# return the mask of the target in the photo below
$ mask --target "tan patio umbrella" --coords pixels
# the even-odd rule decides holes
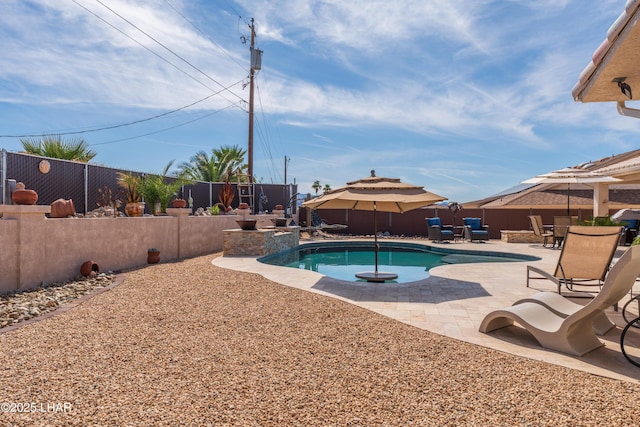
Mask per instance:
[[[348,182],[346,186],[327,192],[320,196],[303,203],[302,207],[314,209],[347,209],[373,211],[374,223],[374,237],[375,269],[374,273],[358,273],[357,277],[372,281],[382,281],[398,278],[392,273],[378,273],[378,252],[376,211],[401,213],[447,199],[445,197],[426,191],[423,187],[401,182],[398,178],[376,177],[373,169],[369,177],[356,181]]]
[[[621,181],[620,179],[583,169],[575,168],[566,168],[540,175],[521,182],[528,184],[567,184],[567,215],[570,215],[570,194],[571,184],[611,183]]]

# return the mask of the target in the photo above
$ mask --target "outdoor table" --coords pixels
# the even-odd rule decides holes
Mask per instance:
[[[453,226],[454,232],[454,242],[458,240],[464,240],[464,226]]]

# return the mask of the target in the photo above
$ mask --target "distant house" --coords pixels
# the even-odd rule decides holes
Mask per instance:
[[[594,187],[584,184],[572,184],[570,194],[570,205],[572,209],[594,209],[597,203],[603,206],[602,210],[628,208],[640,208],[640,149],[605,158],[595,161],[575,166],[577,168],[596,172],[622,179],[621,183],[609,184],[607,191],[600,195],[600,200],[594,200]],[[522,184],[495,195],[479,200],[464,203],[465,208],[526,208],[559,209],[567,206],[567,184]]]

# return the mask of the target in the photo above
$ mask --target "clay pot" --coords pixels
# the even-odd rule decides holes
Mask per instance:
[[[88,277],[90,276],[95,277],[100,271],[99,265],[94,261],[89,260],[83,263],[80,270],[82,276]]]
[[[75,216],[76,212],[72,199],[56,199],[51,205],[51,211],[49,215],[50,218],[66,218],[70,216]]]
[[[38,194],[34,190],[24,189],[15,189],[12,194],[12,200],[14,204],[21,205],[35,205],[38,199]]]
[[[133,203],[127,203],[125,206],[125,212],[128,217],[139,217],[143,216],[144,212],[144,208],[145,204],[142,202],[135,202]]]
[[[172,206],[175,208],[185,208],[187,205],[187,201],[183,199],[175,199],[174,201],[173,199]]]
[[[236,220],[236,223],[240,226],[242,230],[255,230],[256,228],[257,220],[255,219],[245,219],[243,220]]]
[[[248,203],[244,203],[244,202],[239,204],[238,209],[249,209],[249,207]]]
[[[147,260],[148,264],[154,264],[159,262],[160,260],[160,252],[158,251],[148,251],[148,255]]]
[[[277,228],[278,227],[286,227],[287,225],[287,218],[272,218],[271,220]]]
[[[275,210],[283,210],[283,205],[277,204],[279,205],[275,205]]]

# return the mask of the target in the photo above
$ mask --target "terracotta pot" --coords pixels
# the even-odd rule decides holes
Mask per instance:
[[[81,275],[86,277],[91,276],[95,277],[100,271],[99,265],[94,261],[90,260],[85,262],[81,265],[81,270],[80,268]]]
[[[51,211],[49,215],[50,218],[66,218],[70,216],[75,216],[76,212],[72,199],[56,199],[51,205]]]
[[[174,201],[173,199],[172,206],[175,208],[185,208],[187,205],[187,201],[183,199],[175,199]]]
[[[145,204],[142,202],[136,202],[134,203],[127,203],[125,206],[125,212],[128,217],[139,217],[143,216],[144,212],[144,208]]]
[[[159,262],[160,260],[160,252],[158,251],[148,251],[148,255],[147,260],[148,264],[154,264]]]
[[[286,227],[287,225],[287,218],[272,218],[271,220],[277,228],[278,227]]]
[[[283,210],[283,205],[276,205],[275,208],[275,210]]]
[[[236,223],[240,226],[242,230],[255,230],[256,228],[257,220],[255,219],[245,219],[243,220],[236,220]]]
[[[12,192],[12,200],[14,204],[21,205],[35,205],[38,199],[38,194],[34,190],[24,189],[21,190],[17,189]]]
[[[244,203],[244,202],[239,204],[238,209],[248,209],[249,207],[248,203]]]

